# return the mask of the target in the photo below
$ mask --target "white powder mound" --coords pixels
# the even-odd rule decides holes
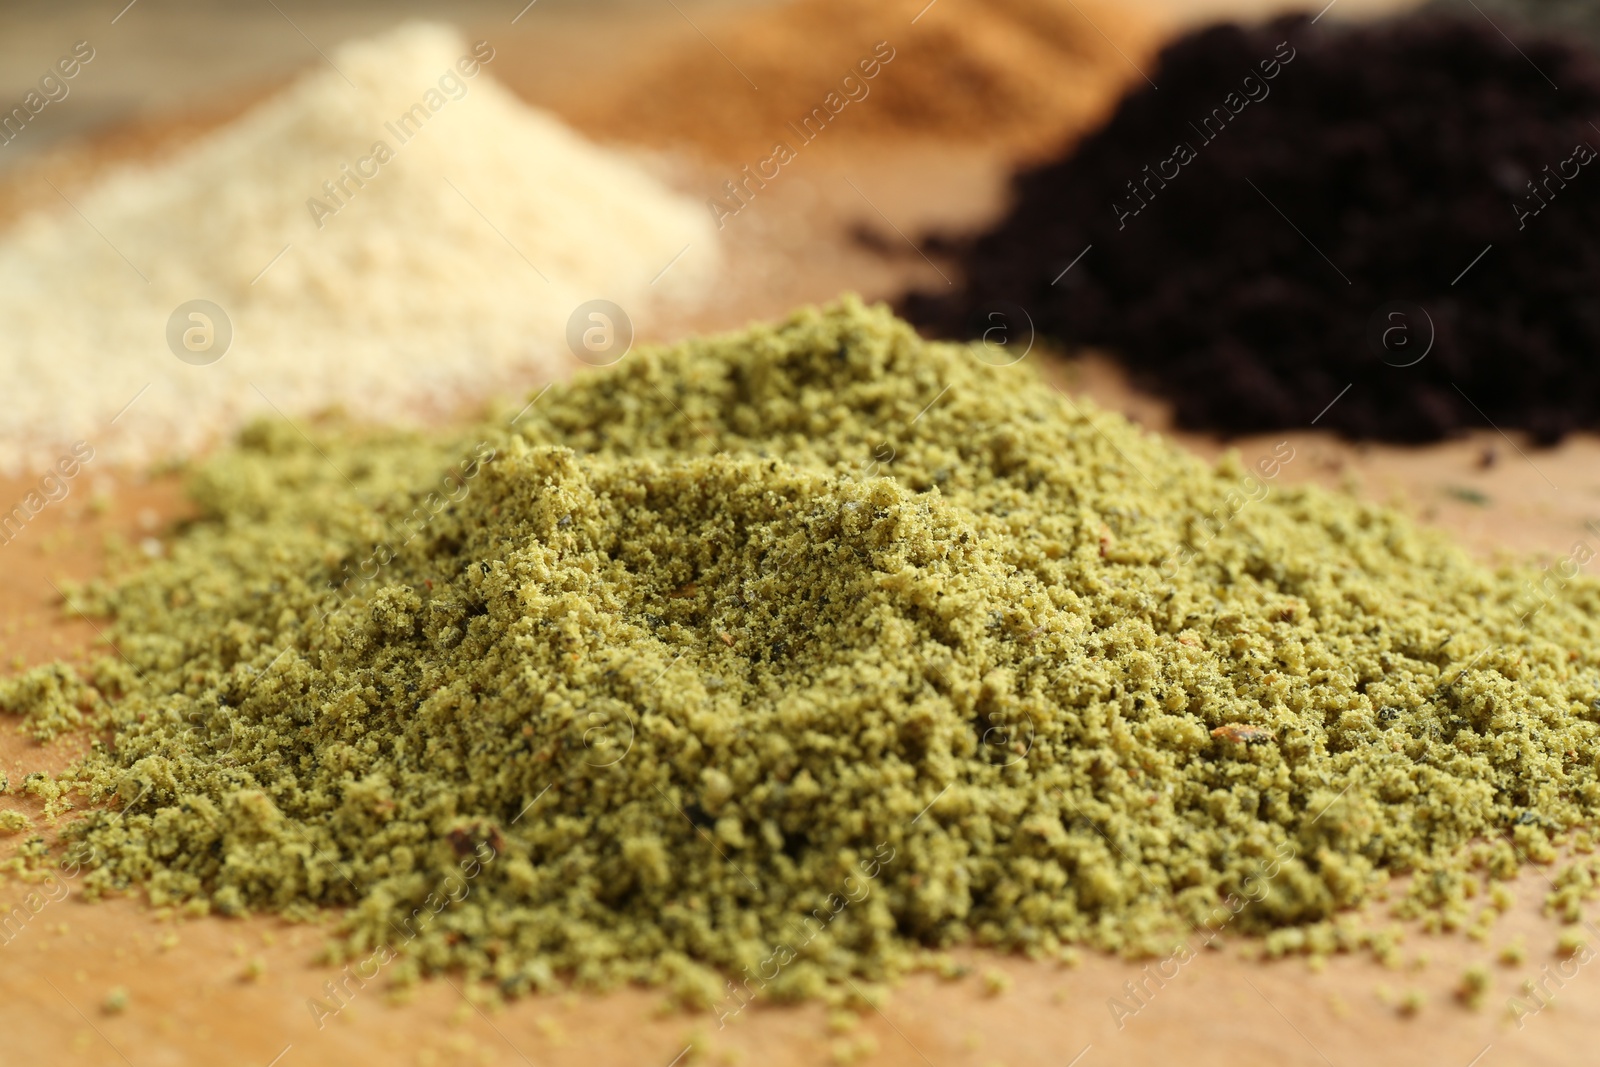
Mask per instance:
[[[137,463],[203,449],[252,413],[279,410],[293,418],[337,407],[360,419],[406,422],[505,386],[552,377],[576,363],[566,342],[568,319],[581,304],[601,297],[622,306],[638,328],[654,301],[690,301],[705,291],[716,271],[715,231],[703,206],[670,192],[630,161],[588,143],[551,117],[528,107],[492,80],[493,50],[437,25],[410,24],[382,37],[348,44],[283,93],[159,165],[121,169],[53,215],[29,217],[0,240],[0,377],[9,396],[0,408],[0,470],[43,466],[77,438],[97,448],[97,461]],[[232,321],[232,345],[218,362],[191,366],[169,349],[168,321],[180,304],[212,300]]]

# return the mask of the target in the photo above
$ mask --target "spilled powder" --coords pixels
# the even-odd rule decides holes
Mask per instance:
[[[121,650],[96,665],[85,694],[57,668],[0,685],[0,704],[37,730],[72,703],[108,720],[107,740],[60,782],[101,806],[67,826],[90,892],[129,887],[227,914],[343,907],[338,956],[399,982],[450,966],[518,991],[557,983],[667,982],[689,1001],[718,1001],[727,974],[774,998],[827,994],[845,977],[879,981],[963,940],[1049,955],[1074,942],[1129,952],[1164,950],[1230,899],[1249,899],[1232,928],[1274,932],[1326,952],[1360,943],[1345,917],[1394,871],[1423,871],[1407,906],[1459,913],[1485,869],[1502,878],[1600,808],[1600,585],[1578,577],[1531,597],[1522,572],[1489,570],[1392,511],[1275,480],[1294,448],[1207,465],[1119,418],[1045,387],[1025,365],[990,367],[979,349],[923,341],[885,310],[850,301],[746,332],[636,352],[616,368],[554,387],[507,430],[505,417],[449,438],[390,433],[305,439],[279,421],[259,423],[195,477],[202,517],[176,537],[169,557],[117,585],[75,591]]]
[[[51,462],[62,444],[85,439],[109,462],[134,462],[202,448],[255,412],[305,414],[341,405],[377,421],[428,416],[482,396],[498,383],[544,379],[569,364],[567,318],[586,300],[610,298],[643,323],[654,300],[691,297],[704,288],[716,253],[703,207],[670,192],[630,161],[591,145],[552,117],[527,107],[496,83],[493,45],[468,42],[447,27],[413,22],[380,37],[348,44],[290,87],[164,160],[123,167],[0,235],[0,317],[8,329],[0,360],[9,400],[0,411],[0,470]],[[218,304],[232,324],[232,347],[210,366],[190,366],[169,350],[168,321],[181,304],[198,298]],[[650,283],[687,245],[691,248],[653,288]]]
[[[896,0],[866,5],[844,0],[796,0],[704,26],[717,50],[697,35],[608,91],[591,92],[557,105],[579,128],[597,136],[664,147],[692,144],[718,160],[751,162],[769,155],[775,138],[799,150],[788,122],[798,125],[834,92],[833,120],[809,131],[822,144],[875,142],[887,136],[918,136],[1001,147],[1024,156],[1047,152],[1102,118],[1157,44],[1158,32],[1145,16],[1116,5],[1062,0]],[[858,63],[873,59],[880,41],[894,58],[871,78],[862,78]]]

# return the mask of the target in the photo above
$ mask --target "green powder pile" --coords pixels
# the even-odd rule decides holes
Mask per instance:
[[[75,593],[120,648],[81,683],[53,673],[0,686],[0,702],[33,729],[100,707],[106,738],[64,782],[101,805],[67,826],[94,890],[142,886],[155,903],[303,915],[341,907],[343,958],[380,963],[399,981],[451,966],[517,991],[558,981],[667,983],[702,1001],[720,998],[726,974],[773,996],[813,996],[848,978],[880,981],[964,940],[1047,955],[1073,944],[1156,952],[1201,925],[1325,934],[1396,871],[1420,871],[1421,904],[1462,909],[1477,866],[1503,877],[1600,811],[1600,585],[1579,577],[1530,602],[1524,572],[1489,570],[1392,511],[1271,479],[1293,450],[1212,465],[1043,384],[1025,365],[990,367],[976,348],[924,342],[886,311],[849,300],[744,333],[638,352],[616,367],[552,389],[522,412],[450,437],[328,431],[313,442],[285,423],[258,424],[195,477],[202,516],[177,537],[167,558],[120,582]]]

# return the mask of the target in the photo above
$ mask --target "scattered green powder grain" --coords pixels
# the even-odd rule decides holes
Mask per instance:
[[[863,1034],[839,1039],[830,1043],[830,1055],[833,1062],[841,1067],[848,1067],[874,1055],[878,1049],[878,1044],[871,1034]]]
[[[711,1040],[708,1032],[701,1028],[695,1028],[683,1037],[683,1050],[681,1063],[689,1064],[701,1062],[709,1055],[711,1049]]]
[[[1477,489],[1465,486],[1453,486],[1445,486],[1444,493],[1460,501],[1482,507],[1487,507],[1491,502],[1489,496]]]
[[[1581,927],[1574,927],[1562,931],[1558,937],[1556,949],[1557,954],[1564,958],[1574,956],[1582,952],[1587,948],[1588,942]]]
[[[847,978],[880,984],[911,968],[923,950],[974,942],[1008,950],[1076,944],[1137,955],[1238,911],[1230,931],[1308,930],[1369,899],[1392,872],[1414,872],[1409,907],[1460,909],[1472,843],[1507,835],[1532,857],[1600,812],[1600,583],[1575,577],[1554,597],[1529,597],[1530,571],[1487,568],[1392,511],[1274,477],[1295,455],[1290,444],[1208,465],[1126,421],[1042,385],[1025,364],[994,368],[973,348],[924,342],[885,311],[850,300],[739,334],[647,350],[456,436],[319,430],[315,444],[281,421],[259,423],[192,477],[199,517],[143,568],[74,593],[130,662],[106,656],[80,684],[61,666],[0,683],[0,703],[36,734],[103,720],[106,740],[76,768],[73,788],[100,805],[67,831],[96,850],[89,888],[142,885],[155,905],[300,916],[340,907],[348,962],[388,945],[398,981],[452,966],[518,993],[561,979],[596,988],[633,980],[670,985],[683,1001],[716,1002],[825,995]]]
[[[240,980],[248,983],[258,982],[264,975],[266,971],[266,962],[261,956],[251,958],[244,966],[240,973]]]
[[[1551,881],[1552,891],[1545,897],[1544,914],[1558,916],[1566,923],[1579,923],[1582,918],[1582,904],[1596,895],[1597,880],[1590,860],[1585,859],[1562,866]]]
[[[1426,1004],[1426,995],[1423,990],[1414,987],[1409,989],[1401,996],[1396,1009],[1402,1016],[1413,1017],[1420,1013]]]
[[[998,996],[1009,990],[1012,984],[1012,980],[1009,974],[996,968],[986,968],[982,975],[983,988],[986,995],[991,997]]]
[[[2,810],[0,814],[0,835],[12,835],[21,833],[31,828],[32,822],[24,813],[12,810]]]
[[[1526,947],[1523,939],[1520,935],[1517,939],[1503,946],[1498,955],[1498,959],[1501,964],[1508,967],[1518,966],[1526,960]]]
[[[118,986],[111,989],[104,998],[101,1005],[102,1011],[109,1015],[118,1015],[126,1011],[129,1003],[129,994],[125,987]]]
[[[417,995],[417,989],[415,985],[405,986],[393,985],[383,991],[383,1001],[391,1007],[402,1007],[414,1003]]]
[[[80,677],[72,667],[61,662],[33,668],[0,684],[0,707],[24,709],[22,728],[36,741],[48,742],[63,732],[81,727],[92,721],[99,722],[96,711],[103,711],[103,702],[99,691]]]
[[[1480,1007],[1491,984],[1491,974],[1487,965],[1480,963],[1471,965],[1464,971],[1456,992],[1457,998],[1464,1004],[1473,1009]]]

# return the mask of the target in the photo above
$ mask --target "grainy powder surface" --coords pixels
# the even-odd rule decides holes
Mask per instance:
[[[106,741],[59,784],[106,805],[67,825],[93,890],[142,885],[159,904],[188,900],[226,913],[342,906],[350,960],[380,959],[397,980],[453,964],[518,991],[571,973],[581,982],[667,981],[691,999],[720,997],[718,972],[747,974],[774,996],[818,995],[846,976],[877,980],[963,939],[1043,953],[1073,941],[1130,951],[1163,949],[1233,895],[1254,900],[1234,922],[1332,950],[1358,937],[1337,913],[1366,899],[1391,870],[1421,870],[1413,903],[1461,912],[1477,867],[1503,877],[1600,807],[1600,588],[1579,577],[1529,595],[1521,572],[1491,572],[1393,512],[1273,480],[1294,449],[1211,465],[1040,383],[1026,366],[990,367],[982,349],[924,342],[885,310],[850,301],[738,334],[636,352],[616,368],[555,387],[507,429],[503,418],[452,438],[329,435],[313,446],[281,423],[260,423],[195,479],[202,515],[149,570],[76,597],[109,616],[117,648],[86,680],[46,667],[0,687],[0,703],[45,737],[83,718],[107,721]]]
[[[568,363],[567,318],[584,301],[606,297],[642,321],[653,297],[687,298],[702,289],[715,262],[714,236],[703,206],[678,198],[628,160],[599,149],[497,85],[493,47],[468,42],[446,27],[413,23],[374,39],[351,43],[278,95],[163,161],[121,168],[52,213],[31,216],[0,237],[0,372],[9,393],[0,413],[0,470],[52,462],[63,444],[83,437],[108,460],[133,462],[205,446],[255,412],[308,413],[339,405],[380,421],[445,411],[505,381],[545,377]],[[168,347],[168,320],[181,304],[200,298],[220,306],[232,324],[232,347],[209,367],[183,364]],[[686,246],[693,246],[653,288],[650,283]]]

